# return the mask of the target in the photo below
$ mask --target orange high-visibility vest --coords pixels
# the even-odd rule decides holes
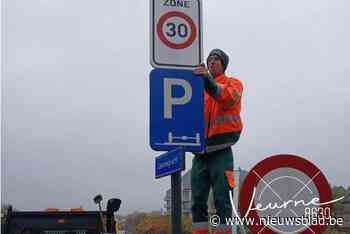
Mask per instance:
[[[235,78],[229,78],[223,74],[215,78],[215,80],[220,88],[215,96],[211,96],[205,92],[204,95],[204,106],[205,126],[206,148],[206,152],[211,152],[229,147],[237,142],[243,127],[242,121],[240,116],[241,108],[241,99],[243,88],[242,82]]]

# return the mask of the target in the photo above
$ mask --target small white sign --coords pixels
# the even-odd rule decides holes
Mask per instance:
[[[175,68],[184,69],[194,68],[203,61],[202,28],[202,0],[150,0],[150,28],[151,36],[150,41],[151,45],[150,58],[151,65],[156,68]]]

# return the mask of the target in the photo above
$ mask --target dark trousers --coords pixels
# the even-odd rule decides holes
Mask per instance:
[[[218,215],[223,223],[225,222],[225,218],[232,217],[232,208],[229,196],[229,191],[233,189],[232,184],[229,180],[234,178],[228,178],[227,172],[231,172],[232,176],[233,166],[233,155],[230,147],[219,151],[195,156],[193,160],[191,175],[192,199],[192,214],[193,222],[208,222],[208,208],[207,203],[210,187],[212,187],[215,207]]]

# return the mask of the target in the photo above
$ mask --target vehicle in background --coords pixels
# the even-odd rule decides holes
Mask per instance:
[[[121,203],[120,199],[112,199],[108,202],[106,211],[98,210],[100,211],[85,211],[81,208],[73,208],[69,210],[59,210],[55,208],[49,208],[44,211],[12,211],[12,206],[9,207],[2,226],[2,233],[7,234],[99,234],[105,232],[118,234],[117,225],[114,218],[114,213],[118,211]]]

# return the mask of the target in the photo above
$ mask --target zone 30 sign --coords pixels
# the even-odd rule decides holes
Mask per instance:
[[[151,4],[150,10],[151,18],[151,41],[151,56],[150,60],[153,67],[158,68],[193,68],[202,62],[202,53],[201,6],[202,8],[201,0],[150,0]]]

